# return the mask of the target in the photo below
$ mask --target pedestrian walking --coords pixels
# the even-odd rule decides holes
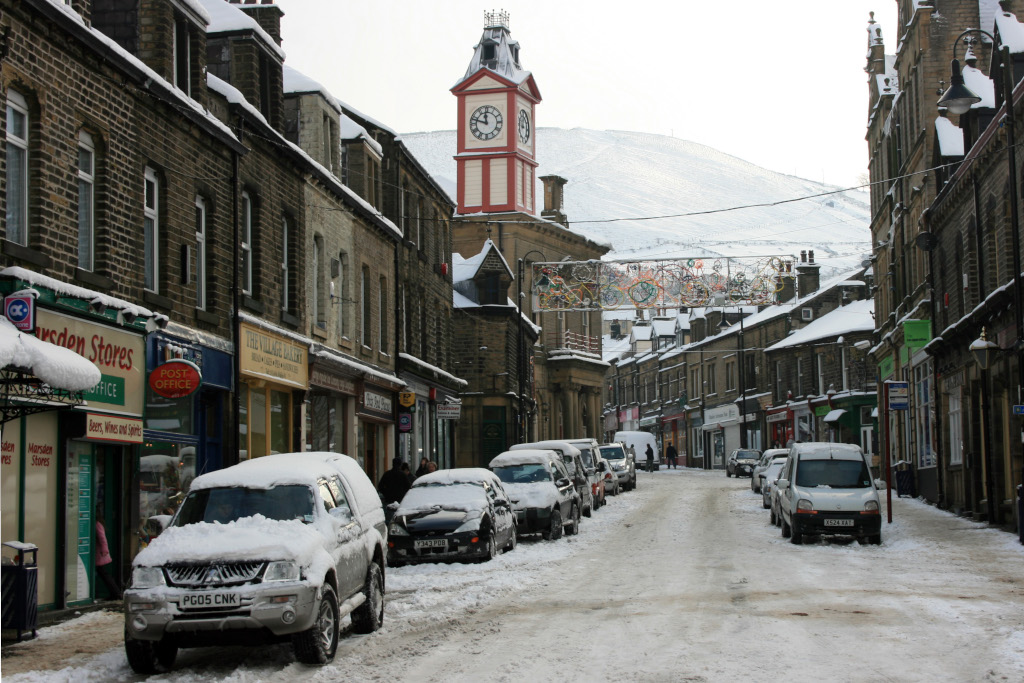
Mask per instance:
[[[418,468],[415,473],[415,477],[419,477],[429,472],[429,459],[425,456],[421,458],[421,462]]]
[[[652,447],[650,443],[648,443],[646,449],[646,462],[647,472],[654,472],[654,452]]]
[[[408,477],[402,471],[401,466],[403,462],[401,458],[395,457],[393,460],[392,468],[386,472],[381,478],[378,484],[378,489],[385,507],[392,503],[400,502],[411,486]]]
[[[122,596],[121,590],[116,579],[110,572],[110,567],[112,560],[106,536],[102,509],[96,508],[96,555],[95,562],[97,575],[103,582],[111,600],[120,600]]]
[[[669,466],[673,469],[677,468],[677,450],[671,442],[666,449],[666,456]]]

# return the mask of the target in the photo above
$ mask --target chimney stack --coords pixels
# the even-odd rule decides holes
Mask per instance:
[[[542,217],[560,223],[568,228],[567,217],[563,210],[563,204],[564,186],[568,181],[564,178],[554,175],[548,175],[540,178],[543,184],[544,190],[544,208],[541,214]]]

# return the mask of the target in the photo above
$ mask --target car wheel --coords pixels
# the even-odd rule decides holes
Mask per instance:
[[[481,561],[485,562],[492,560],[498,553],[496,538],[493,530],[492,529],[488,536],[487,546],[485,554]]]
[[[545,540],[556,540],[562,537],[562,524],[560,512],[557,509],[552,511],[550,518],[549,529],[543,532],[542,535]]]
[[[881,538],[881,534],[875,534],[868,537],[868,543],[872,545],[880,545],[882,541]]]
[[[512,524],[510,532],[510,537],[509,541],[505,547],[505,552],[511,551],[515,549],[517,544],[517,536],[518,532],[516,524]]]
[[[726,471],[727,478],[731,477],[732,475],[731,471],[730,471],[727,466]]]
[[[352,623],[355,633],[366,634],[376,631],[382,626],[384,613],[384,580],[381,567],[374,561],[368,569],[366,583],[363,590],[366,601],[352,612]]]
[[[594,508],[593,499],[590,506],[588,506],[584,507],[583,514],[583,516],[590,518],[592,516],[593,506]]]
[[[775,512],[773,508],[770,508],[770,524],[775,525],[777,525],[777,520]]]
[[[803,534],[799,532],[792,528],[790,528],[790,540],[792,544],[797,545],[801,545],[803,542]]]
[[[138,640],[130,637],[126,631],[124,639],[125,649],[128,661],[133,671],[139,674],[151,674],[170,670],[176,658],[178,647],[163,641],[154,641]]]
[[[770,508],[770,504],[764,501],[763,497],[762,499],[762,508],[764,509],[768,509]]]
[[[297,633],[292,636],[292,641],[296,659],[300,662],[307,664],[325,664],[333,659],[338,643],[340,614],[337,598],[334,590],[329,584],[325,583],[322,589],[322,594],[317,610],[317,615],[311,627],[305,631]]]
[[[574,505],[570,516],[570,523],[564,527],[565,535],[574,535],[578,534],[579,530],[580,515],[578,507]]]
[[[781,519],[781,536],[784,538],[790,538],[791,533],[791,529],[784,518],[783,516]]]

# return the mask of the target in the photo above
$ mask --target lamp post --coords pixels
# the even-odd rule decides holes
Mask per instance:
[[[526,351],[524,347],[522,310],[524,294],[522,284],[524,277],[524,264],[525,258],[535,253],[543,259],[547,258],[539,250],[531,249],[518,259],[517,266],[517,353],[518,407],[517,443],[524,443],[527,439],[527,422],[524,411],[524,395],[526,388]]]
[[[1024,344],[1024,283],[1021,276],[1020,234],[1015,135],[1013,64],[1008,45],[1004,43],[999,50],[1001,79],[1000,83],[1005,111],[1003,122],[1007,136],[1007,156],[1009,177],[1010,225],[1012,255],[1014,310],[1016,333],[1013,350],[1017,357],[1018,374],[1017,403],[1021,403],[1021,391],[1024,385],[1024,359],[1021,355]],[[955,57],[951,63],[951,85],[938,102],[938,106],[944,106],[951,112],[958,115],[966,113],[973,104],[981,101],[980,97],[965,86],[959,62]],[[1024,466],[1022,466],[1022,487],[1018,487],[1018,531],[1020,540],[1024,545],[1024,501],[1021,497],[1024,486]],[[995,45],[998,41],[988,32],[978,29],[966,29],[954,40],[954,47],[959,40],[972,33],[980,34],[986,37]],[[990,524],[994,521],[993,497],[989,494]],[[987,379],[983,376],[983,391],[987,391]],[[1024,431],[1020,439],[1024,447]],[[971,41],[965,38],[965,42],[969,45]],[[991,482],[991,471],[987,479]],[[974,343],[971,347],[974,353]]]
[[[981,397],[982,425],[984,448],[983,456],[985,464],[985,484],[987,504],[987,513],[989,524],[993,524],[995,520],[995,494],[994,477],[989,430],[988,383],[988,369],[997,346],[997,345],[987,340],[985,328],[982,328],[980,337],[972,342],[969,348],[979,367],[981,380]]]

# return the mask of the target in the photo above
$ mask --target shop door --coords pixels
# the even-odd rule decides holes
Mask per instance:
[[[483,411],[482,438],[482,461],[477,466],[486,467],[494,457],[506,449],[506,439],[505,408],[500,406],[484,406]]]
[[[198,403],[197,414],[198,423],[196,433],[205,436],[198,443],[198,453],[194,467],[193,476],[208,472],[217,471],[223,467],[223,426],[224,428],[222,394],[218,391],[204,391]],[[183,476],[183,487],[188,485]]]

